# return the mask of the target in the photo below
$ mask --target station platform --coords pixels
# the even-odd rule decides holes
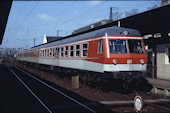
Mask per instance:
[[[152,83],[153,88],[152,88],[151,92],[158,94],[161,94],[166,96],[170,96],[170,80],[165,80],[161,79],[147,78],[149,77],[146,78],[151,85]]]

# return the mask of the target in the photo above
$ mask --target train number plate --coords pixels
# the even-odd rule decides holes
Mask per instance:
[[[132,60],[127,60],[127,64],[132,64]]]

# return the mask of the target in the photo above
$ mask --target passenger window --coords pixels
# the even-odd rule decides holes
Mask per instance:
[[[82,57],[88,56],[88,43],[84,43],[83,46],[82,50],[83,50],[82,56],[84,56]]]
[[[34,55],[35,58],[37,56],[37,52],[35,50]]]
[[[98,42],[98,53],[103,53],[103,42],[104,41],[100,40]]]
[[[41,53],[41,49],[39,52],[39,53],[40,58],[42,54]]]
[[[56,57],[59,57],[59,48],[56,48]]]
[[[44,51],[40,50],[40,57],[42,57],[42,52]]]
[[[70,57],[73,57],[74,55],[74,46],[70,46]]]
[[[47,57],[49,57],[49,48],[47,51]]]
[[[53,47],[52,51],[53,49],[52,55],[54,58],[55,54],[55,49]]]
[[[66,46],[65,49],[65,57],[68,57],[68,46]]]
[[[50,47],[49,51],[49,55],[51,58],[52,54],[52,49]]]
[[[60,56],[63,57],[63,47],[61,47],[61,49]]]
[[[43,50],[41,50],[41,57],[43,57]]]
[[[45,51],[45,58],[47,56],[46,49]]]
[[[80,56],[80,45],[76,45],[76,57]]]
[[[45,57],[44,54],[44,49],[43,52],[43,57]]]

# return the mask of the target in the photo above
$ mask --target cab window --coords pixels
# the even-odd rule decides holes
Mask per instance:
[[[109,45],[110,53],[127,53],[127,47],[126,44],[127,46],[126,42],[127,44],[126,40],[109,40]]]
[[[104,41],[100,40],[98,42],[98,53],[103,53],[103,42]]]
[[[129,47],[130,53],[144,53],[144,50],[143,45],[141,40],[128,40]]]

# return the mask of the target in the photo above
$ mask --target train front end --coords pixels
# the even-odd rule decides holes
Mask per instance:
[[[135,39],[131,39],[131,37],[126,38],[128,39],[120,38],[121,39],[112,38],[108,38],[108,53],[107,53],[105,62],[104,69],[106,72],[121,72],[138,71],[142,71],[140,72],[146,71],[147,61],[147,56],[145,51],[144,44],[142,38],[139,37]]]
[[[147,65],[147,54],[146,54],[144,42],[138,31],[130,29],[117,29],[117,31],[113,31],[116,33],[111,33],[107,32],[106,34],[105,43],[105,54],[104,67],[104,71],[106,75],[110,75],[115,79],[122,79],[124,82],[125,87],[129,86],[129,84],[134,83],[134,81],[137,83],[138,79],[141,83],[141,80],[142,76],[146,73]],[[114,34],[120,34],[120,36],[116,35]]]

